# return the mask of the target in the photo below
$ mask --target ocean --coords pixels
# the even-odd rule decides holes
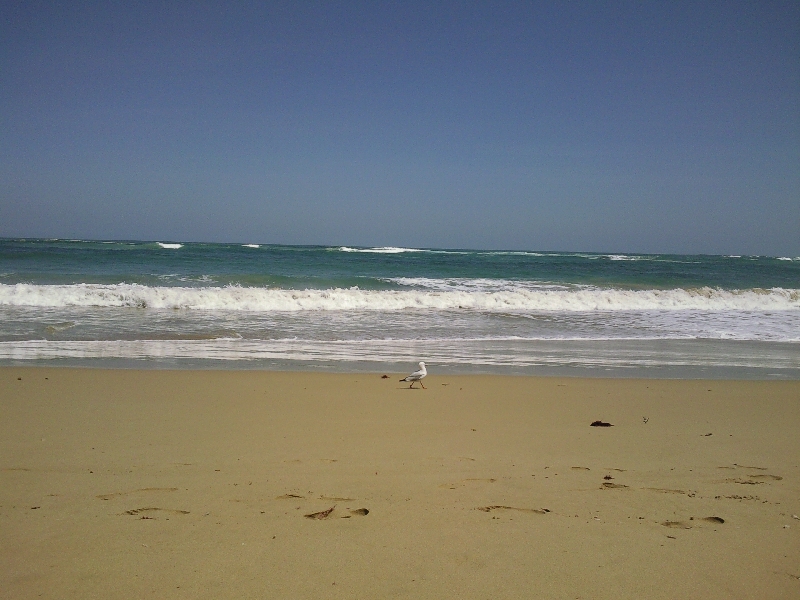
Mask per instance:
[[[0,239],[0,365],[101,366],[131,368],[206,368],[410,372],[423,359],[430,373],[491,373],[587,376],[800,379],[800,257],[615,254],[325,246],[21,239]]]

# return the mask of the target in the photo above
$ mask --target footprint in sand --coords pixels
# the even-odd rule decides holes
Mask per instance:
[[[492,483],[496,482],[496,478],[468,478],[454,483],[446,483],[439,486],[440,488],[451,489],[455,489],[459,487],[464,487],[469,484],[474,483]]]
[[[309,514],[304,515],[305,518],[317,520],[321,520],[325,519],[331,515],[335,508],[335,504],[334,506],[326,510]]]
[[[306,518],[316,520],[322,520],[326,519],[332,515],[336,506],[335,505],[328,509],[323,511],[303,515]],[[341,516],[344,519],[348,519],[354,516],[366,516],[371,512],[366,508],[360,508],[358,509],[347,509],[350,514]]]
[[[168,488],[159,488],[153,487],[151,488],[143,488],[135,490],[99,495],[95,497],[102,500],[110,500],[119,497],[145,492],[171,492],[178,491],[178,488],[174,487]]]
[[[337,502],[344,501],[351,501],[355,500],[354,498],[333,496],[320,495],[319,498],[320,500]],[[300,499],[304,499],[307,497],[297,494],[289,493],[275,497],[276,500]]]
[[[478,507],[477,510],[488,513],[493,511],[502,510],[510,510],[519,512],[541,514],[543,515],[552,512],[548,509],[538,509],[524,508],[514,507],[502,505],[489,505],[491,506]]]
[[[349,510],[350,514],[341,516],[342,519],[348,519],[355,515],[356,516],[364,516],[368,515],[370,511],[365,508],[359,508],[361,509]]]
[[[713,523],[722,524],[726,521],[722,518],[717,516],[709,516],[711,517],[706,517],[702,519],[702,520]]]
[[[735,495],[717,496],[713,497],[716,499],[729,499],[742,501],[743,500],[761,501],[763,500],[759,496],[749,495],[741,496],[743,495],[739,495],[733,494]],[[765,503],[768,501],[762,501]]]
[[[723,482],[728,483],[733,483],[743,485],[757,485],[766,483],[762,481],[758,481],[736,478],[738,479],[728,479]]]
[[[691,529],[693,526],[683,521],[673,521],[669,520],[661,523],[661,525],[669,528],[678,529]],[[700,520],[716,524],[722,524],[726,522],[723,518],[716,516],[710,516],[698,520]]]
[[[618,484],[606,481],[602,485],[601,489],[625,489],[629,488],[629,486],[622,484]]]
[[[143,513],[162,512],[173,514],[183,515],[190,514],[190,511],[173,509],[167,509],[156,507],[143,507],[145,508],[131,509],[120,514],[124,515],[139,516],[143,514]],[[147,517],[143,516],[142,518],[148,518],[152,519],[154,517]]]
[[[687,493],[683,490],[678,489],[660,488],[655,488],[647,487],[645,488],[640,488],[643,490],[652,491],[661,493],[682,494]]]
[[[749,479],[741,478],[729,478],[717,483],[733,483],[743,485],[758,485],[765,484],[769,481],[779,481],[783,479],[781,476],[771,475],[748,475]]]

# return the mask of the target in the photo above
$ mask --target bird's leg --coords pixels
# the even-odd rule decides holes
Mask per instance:
[[[427,389],[421,381],[420,380],[420,385],[422,386],[422,390],[423,389]]]
[[[415,382],[413,381],[412,381],[409,387],[409,389],[413,389],[413,386]]]

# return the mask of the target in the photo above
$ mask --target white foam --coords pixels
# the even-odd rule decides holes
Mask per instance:
[[[250,248],[254,248],[256,249],[262,247],[258,244],[244,244],[243,247]]]
[[[410,252],[425,252],[425,250],[419,249],[396,247],[387,247],[365,248],[354,248],[343,246],[338,249],[343,252],[360,253],[396,254]]]
[[[178,249],[183,247],[183,244],[175,243],[168,243],[156,242],[161,248],[168,249]]]
[[[593,286],[573,284],[567,284],[544,281],[525,281],[501,279],[475,278],[449,278],[443,279],[418,277],[420,278],[401,277],[385,278],[384,281],[395,283],[404,286],[440,291],[494,292],[501,291],[540,291],[558,289],[562,290],[577,289],[588,289]]]
[[[216,279],[212,276],[207,274],[199,275],[186,275],[175,273],[168,274],[159,274],[155,276],[162,281],[170,281],[193,282],[213,284]]]
[[[542,257],[547,256],[549,257],[562,256],[561,254],[553,253],[545,253],[525,251],[484,251],[482,252],[476,252],[476,254],[485,255],[496,255],[501,256],[505,255],[512,256],[527,256]]]
[[[448,310],[462,309],[492,312],[562,311],[566,312],[597,311],[670,311],[683,310],[706,311],[767,311],[800,310],[800,290],[777,288],[728,291],[714,288],[655,290],[627,290],[590,288],[560,289],[556,286],[533,289],[509,286],[505,289],[487,290],[478,285],[476,290],[463,289],[365,290],[357,289],[295,290],[232,286],[220,287],[179,287],[126,284],[105,285],[93,284],[60,285],[0,284],[0,306],[35,307],[122,307],[168,309],[247,311],[263,312],[280,311],[328,310],[339,311],[366,310],[392,311],[409,309]]]

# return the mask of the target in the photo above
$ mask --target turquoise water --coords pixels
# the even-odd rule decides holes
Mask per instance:
[[[773,287],[796,288],[800,285],[800,257],[641,255],[523,252],[298,246],[267,246],[249,247],[239,244],[65,241],[59,240],[0,240],[0,281],[5,284],[22,283],[60,284],[69,283],[137,283],[145,285],[210,285],[275,286],[296,289],[360,286],[369,289],[400,289],[391,278],[472,279],[493,279],[591,285],[625,289],[712,287],[730,290]]]
[[[424,359],[432,372],[497,372],[582,375],[795,378],[800,376],[800,257],[642,255],[381,248],[315,247],[130,241],[0,240],[0,364],[56,364],[228,368],[287,368],[345,370],[404,370]]]

